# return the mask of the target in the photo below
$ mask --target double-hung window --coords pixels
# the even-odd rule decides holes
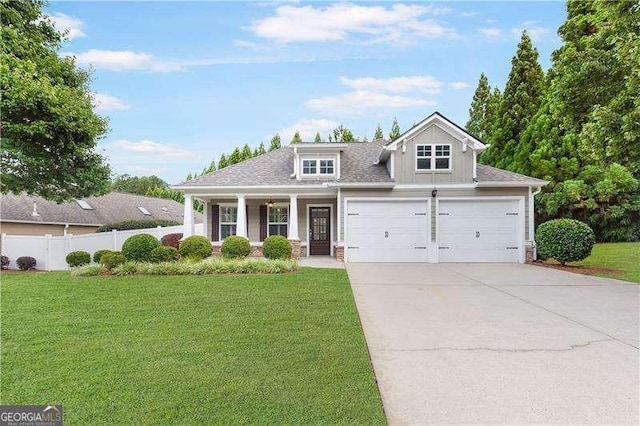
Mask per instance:
[[[268,219],[268,235],[281,235],[287,238],[288,234],[288,206],[274,206],[269,208]]]
[[[335,164],[334,159],[302,159],[302,176],[327,176],[335,174]]]
[[[219,214],[220,224],[220,240],[222,241],[228,236],[236,234],[237,212],[237,206],[220,206]]]
[[[416,170],[419,171],[446,170],[450,170],[451,156],[451,145],[445,144],[437,144],[435,145],[416,145]]]

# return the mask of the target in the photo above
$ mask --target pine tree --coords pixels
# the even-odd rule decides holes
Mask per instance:
[[[481,73],[478,85],[474,94],[470,109],[469,110],[469,119],[466,125],[466,130],[470,133],[482,140],[487,140],[489,125],[488,119],[489,117],[488,110],[491,97],[491,88],[487,76],[483,73]]]
[[[233,165],[238,163],[242,161],[242,155],[240,149],[236,147],[237,148],[234,148],[230,155],[229,154],[228,161],[229,165]]]
[[[218,170],[222,169],[230,165],[228,160],[225,154],[223,152],[220,157],[218,161]]]
[[[299,131],[296,131],[293,136],[290,143],[293,144],[297,144],[302,142],[302,139],[300,135]]]
[[[337,128],[333,129],[333,130],[329,136],[329,142],[355,142],[357,141],[353,134],[351,130],[340,124]]]
[[[253,157],[253,153],[251,149],[247,143],[245,143],[240,153],[241,161],[243,161],[249,159]]]
[[[322,139],[318,131],[315,136],[314,141],[316,143],[321,143],[322,141]]]
[[[401,134],[400,126],[399,125],[396,117],[394,117],[390,133],[389,134],[389,138],[392,142],[393,141],[398,138]]]
[[[255,155],[262,155],[266,153],[266,151],[265,146],[263,142],[261,142],[257,150],[257,154]]]
[[[281,139],[278,133],[276,133],[271,140],[270,144],[269,151],[273,151],[281,148]]]
[[[512,60],[512,66],[499,107],[498,115],[491,131],[490,147],[481,158],[484,163],[511,170],[518,168],[515,157],[521,134],[538,110],[544,91],[544,75],[538,60],[538,52],[533,46],[531,40],[526,31],[523,31],[516,53]]]
[[[384,138],[384,134],[382,129],[379,123],[378,122],[374,135],[374,140],[382,139]]]

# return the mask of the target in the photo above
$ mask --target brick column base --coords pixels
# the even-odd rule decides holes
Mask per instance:
[[[334,253],[337,261],[342,262],[344,262],[344,247],[342,246],[334,246]]]
[[[534,250],[533,246],[526,246],[525,249],[525,262],[528,263],[533,263],[534,261]]]
[[[301,244],[300,240],[290,240],[290,241],[292,248],[292,259],[296,260],[300,260],[301,250]]]

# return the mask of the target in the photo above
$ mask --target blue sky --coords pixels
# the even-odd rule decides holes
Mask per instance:
[[[60,53],[75,55],[79,66],[93,68],[92,91],[96,93],[97,111],[109,119],[109,132],[100,143],[115,173],[138,175],[155,174],[173,184],[182,181],[189,171],[199,171],[218,156],[246,143],[253,147],[268,142],[277,131],[287,143],[296,129],[311,141],[318,130],[325,139],[332,128],[343,123],[358,136],[371,138],[378,122],[387,134],[395,115],[404,130],[436,110],[462,125],[467,121],[469,104],[481,71],[487,74],[492,85],[504,86],[521,30],[529,30],[545,70],[549,67],[551,52],[561,44],[556,32],[565,18],[563,2],[309,2],[53,2],[47,10],[59,29],[68,29],[69,38]]]

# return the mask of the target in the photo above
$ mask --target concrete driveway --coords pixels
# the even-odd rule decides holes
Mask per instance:
[[[460,423],[595,423],[640,424],[640,381],[639,331],[640,325],[640,286],[627,282],[579,275],[531,265],[507,264],[348,264],[347,268],[388,419],[391,424]]]

